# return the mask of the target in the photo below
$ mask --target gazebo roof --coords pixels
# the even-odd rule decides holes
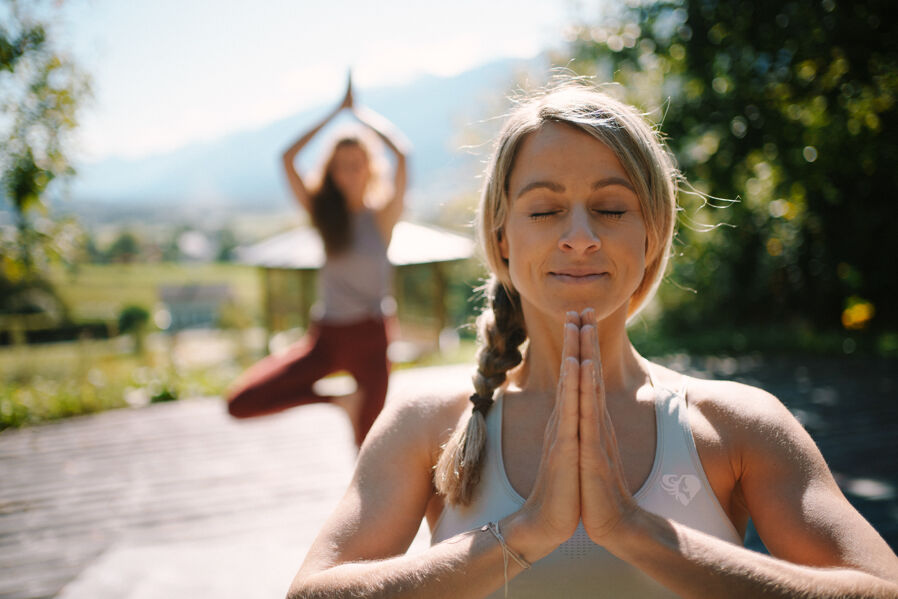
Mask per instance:
[[[433,226],[401,221],[396,224],[388,251],[388,259],[396,266],[452,261],[470,258],[474,251],[474,244],[471,239]],[[300,227],[277,235],[252,245],[240,247],[236,251],[238,261],[246,264],[268,268],[291,269],[318,269],[324,264],[324,248],[318,233],[310,227]]]

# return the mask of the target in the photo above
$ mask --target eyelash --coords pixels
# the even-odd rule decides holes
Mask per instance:
[[[625,211],[597,210],[595,212],[602,216],[608,217],[617,220],[621,219],[625,213]],[[535,221],[543,220],[552,216],[558,213],[558,211],[550,211],[546,212],[531,213],[530,218]]]

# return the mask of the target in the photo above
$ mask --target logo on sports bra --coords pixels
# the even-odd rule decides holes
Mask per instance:
[[[661,487],[684,506],[688,505],[697,494],[701,488],[700,480],[695,475],[684,475],[669,474],[662,476]]]

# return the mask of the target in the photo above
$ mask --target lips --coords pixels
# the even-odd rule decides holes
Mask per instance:
[[[589,282],[598,280],[608,275],[608,272],[595,268],[570,267],[551,271],[550,270],[549,275],[557,280],[569,282]]]

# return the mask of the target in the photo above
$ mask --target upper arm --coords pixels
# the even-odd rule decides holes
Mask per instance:
[[[388,403],[363,444],[353,478],[347,491],[317,537],[298,576],[315,573],[341,563],[364,560],[382,559],[405,552],[419,529],[429,502],[433,496],[432,475],[435,424],[441,420],[433,401],[417,401]]]
[[[404,154],[397,153],[396,160],[396,164],[393,188],[393,195],[377,212],[378,223],[386,241],[389,243],[393,228],[400,218],[404,209],[404,198],[407,185],[407,171],[406,158]]]
[[[295,167],[294,161],[296,157],[296,153],[291,149],[284,153],[282,157],[282,162],[285,174],[290,188],[295,198],[305,210],[311,214],[312,210],[311,201],[311,197]]]
[[[840,490],[821,454],[810,436],[779,400],[764,391],[739,385],[738,395],[726,418],[730,436],[737,441],[733,446],[739,485],[748,511],[763,542],[772,555],[791,562],[820,567],[852,567],[892,579],[898,579],[898,558],[873,528],[850,504]]]

